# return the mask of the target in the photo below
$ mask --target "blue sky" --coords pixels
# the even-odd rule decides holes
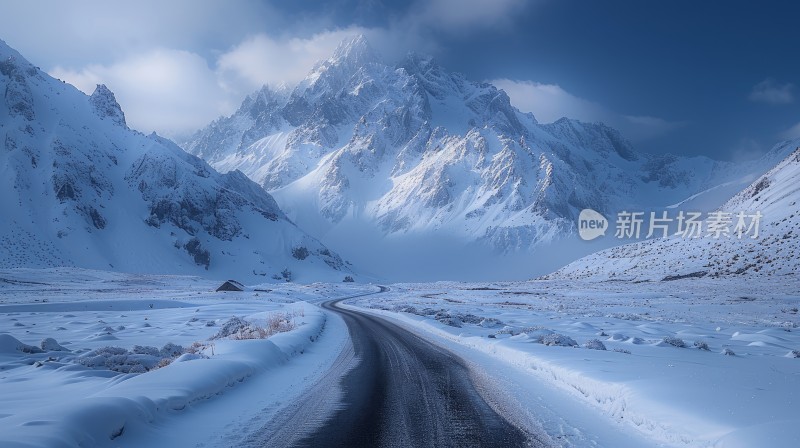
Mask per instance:
[[[532,112],[542,121],[552,121],[563,115],[589,121],[603,121],[621,130],[639,150],[703,155],[732,160],[755,157],[783,138],[800,137],[800,34],[795,27],[800,8],[796,2],[598,1],[557,0],[440,0],[393,2],[374,0],[294,1],[212,0],[142,1],[126,4],[95,0],[20,2],[0,1],[0,37],[44,70],[90,92],[99,81],[114,89],[133,127],[173,136],[195,130],[220,114],[231,113],[245,95],[262,84],[294,83],[303,77],[316,60],[328,57],[341,38],[362,32],[389,63],[411,50],[432,55],[445,67],[478,81],[491,81],[507,91],[518,108]]]

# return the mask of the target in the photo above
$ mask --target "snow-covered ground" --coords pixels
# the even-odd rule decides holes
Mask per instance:
[[[194,277],[132,275],[71,269],[17,270],[0,272],[0,446],[196,446],[207,442],[212,446],[229,443],[244,432],[235,427],[262,422],[313,383],[314,376],[325,373],[348,340],[345,326],[339,319],[330,319],[312,302],[377,290],[371,286],[347,284],[271,284],[240,292],[214,292],[219,283]],[[231,336],[215,337],[236,329],[229,323],[234,315],[254,325]],[[264,328],[266,339],[245,339]]]
[[[540,425],[558,445],[571,446],[685,446],[689,447],[796,446],[800,443],[800,315],[800,283],[790,277],[747,280],[699,278],[660,282],[537,281],[518,283],[440,283],[391,285],[389,292],[347,300],[347,305],[383,315],[454,351],[475,367],[476,380],[515,423]],[[135,275],[71,269],[0,271],[0,442],[0,446],[247,446],[246,436],[299,397],[329,370],[349,341],[344,321],[316,306],[320,301],[377,291],[376,286],[352,284],[273,284],[249,287],[243,292],[214,292],[219,283],[195,277]],[[217,338],[236,316],[260,328],[285,330],[263,339],[241,339],[258,331],[252,326],[228,337]]]
[[[389,316],[426,337],[437,340],[488,371],[488,381],[515,382],[521,388],[507,396],[521,408],[541,419],[545,430],[560,443],[572,446],[641,446],[642,442],[627,440],[623,435],[639,435],[652,446],[777,447],[800,446],[800,327],[800,283],[789,277],[745,281],[701,279],[641,283],[554,281],[485,284],[445,283],[393,285],[389,293],[347,301],[352,306]]]

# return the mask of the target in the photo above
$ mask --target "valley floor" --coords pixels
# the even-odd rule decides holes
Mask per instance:
[[[644,283],[540,281],[512,283],[439,283],[390,285],[388,292],[345,300],[344,307],[381,316],[459,355],[470,367],[475,385],[492,407],[516,425],[543,430],[557,446],[797,446],[800,442],[800,316],[800,281],[788,277],[749,281],[698,279]],[[239,292],[213,292],[219,283],[193,277],[129,275],[70,269],[0,271],[0,446],[236,446],[247,442],[248,433],[270,419],[336,367],[337,356],[353,347],[341,317],[316,305],[325,301],[378,291],[376,286],[352,284],[264,284]]]

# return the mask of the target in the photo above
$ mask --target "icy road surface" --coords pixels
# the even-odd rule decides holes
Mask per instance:
[[[306,447],[329,446],[344,447],[489,446],[508,447],[531,446],[549,446],[527,430],[520,430],[497,413],[485,400],[473,383],[474,374],[460,357],[380,317],[340,307],[339,303],[346,299],[323,302],[322,307],[342,320],[349,332],[350,339],[328,372],[298,399],[247,437],[240,447]],[[381,293],[388,289],[381,286]]]
[[[342,316],[348,327],[358,362],[342,379],[343,394],[342,407],[322,427],[296,444],[303,447],[324,446],[370,447],[385,446],[475,446],[517,447],[522,446],[546,446],[529,439],[526,435],[495,412],[480,395],[471,381],[469,372],[464,362],[454,354],[428,342],[408,331],[379,317],[337,307],[338,301],[324,303],[323,307]]]

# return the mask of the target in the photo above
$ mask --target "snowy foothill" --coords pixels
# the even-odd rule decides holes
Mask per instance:
[[[226,440],[236,429],[229,426],[232,421],[245,421],[260,412],[266,419],[267,411],[304,390],[311,375],[325,371],[348,338],[343,322],[331,322],[313,302],[378,290],[368,285],[338,284],[267,284],[236,292],[215,292],[220,282],[193,277],[133,275],[73,269],[0,271],[0,403],[0,446],[147,446],[152,441],[169,440],[171,429],[186,419],[198,427],[182,435],[175,443],[193,445],[213,439]]]
[[[357,276],[345,260],[289,220],[272,197],[240,172],[218,173],[197,157],[191,156],[169,140],[155,134],[145,135],[127,127],[123,112],[111,90],[99,84],[91,97],[45,73],[0,40],[0,91],[6,92],[0,103],[0,168],[4,174],[0,178],[0,207],[3,211],[0,223],[0,269],[72,267],[136,273],[198,275],[213,278],[236,277],[249,283],[290,280],[308,282],[317,280],[340,281],[346,276]]]
[[[572,446],[642,446],[619,438],[625,434],[639,434],[652,446],[732,447],[747,446],[791,447],[800,445],[800,408],[796,407],[800,396],[800,285],[795,278],[750,279],[746,280],[694,279],[633,284],[626,282],[537,281],[520,283],[442,283],[393,285],[388,293],[346,301],[349,306],[385,316],[483,366],[489,381],[506,382],[512,370],[518,389],[507,397],[540,419],[546,431],[561,444]],[[608,428],[591,433],[587,420],[596,428]],[[543,391],[549,387],[556,391],[548,395]]]

